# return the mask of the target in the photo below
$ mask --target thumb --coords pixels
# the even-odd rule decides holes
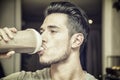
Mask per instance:
[[[6,54],[7,56],[11,56],[16,53],[15,52],[15,51],[11,51]]]

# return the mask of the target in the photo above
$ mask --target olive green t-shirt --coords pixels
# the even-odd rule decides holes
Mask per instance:
[[[42,70],[38,70],[35,72],[29,72],[23,71],[14,73],[6,77],[0,79],[1,80],[52,80],[50,77],[50,69],[48,68],[46,68]],[[98,80],[96,79],[91,75],[86,72],[86,80]]]

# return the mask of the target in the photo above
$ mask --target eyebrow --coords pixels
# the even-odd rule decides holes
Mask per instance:
[[[59,27],[55,25],[49,25],[48,28],[58,28],[59,30]]]
[[[50,25],[46,27],[49,27],[47,28],[54,29],[52,28],[56,29],[59,29],[59,27],[55,25]],[[41,27],[40,30],[44,30],[45,29]]]

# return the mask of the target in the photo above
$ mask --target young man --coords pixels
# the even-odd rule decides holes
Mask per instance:
[[[12,74],[0,80],[96,80],[93,76],[89,74],[82,69],[79,57],[80,54],[79,51],[84,43],[86,42],[87,37],[89,29],[88,22],[85,13],[80,9],[74,5],[68,2],[52,2],[48,7],[46,10],[46,17],[41,27],[40,28],[40,32],[42,36],[42,44],[43,50],[39,51],[38,54],[40,58],[40,62],[44,64],[50,64],[51,66],[50,68],[46,68],[42,70],[38,70],[35,72],[26,72],[24,71]],[[17,31],[14,29],[9,30],[7,29],[2,30],[1,28],[2,33],[3,32],[7,32],[6,34],[9,36],[11,30],[13,32]],[[9,35],[8,33],[7,30],[8,31],[9,31]],[[2,36],[4,36],[3,34]]]

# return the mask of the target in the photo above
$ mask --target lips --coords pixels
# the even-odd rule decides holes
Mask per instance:
[[[39,50],[38,55],[40,55],[44,54],[44,51],[40,51]]]
[[[42,55],[44,52],[44,48],[42,46],[41,49],[38,53],[37,51],[37,54]]]
[[[40,55],[44,54],[44,52],[46,48],[43,46],[41,46],[41,48],[39,52],[37,53]]]

